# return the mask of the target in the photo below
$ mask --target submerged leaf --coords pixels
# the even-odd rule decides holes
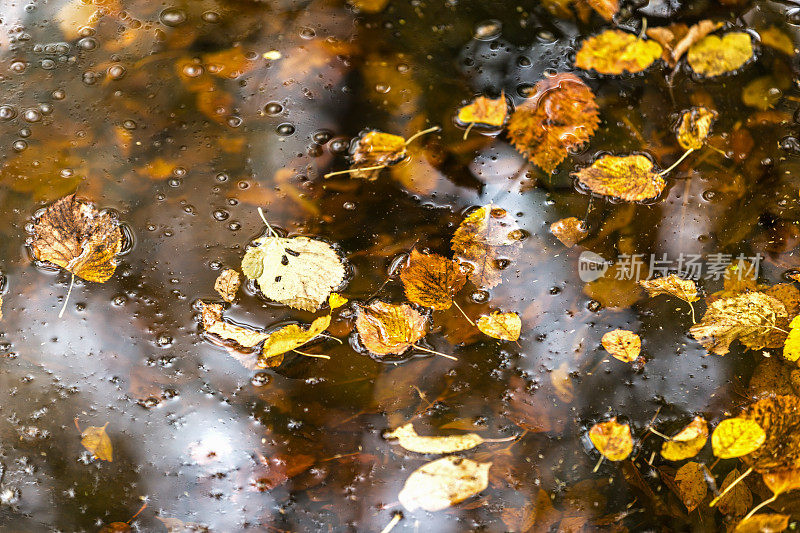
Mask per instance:
[[[703,76],[710,77],[721,75],[738,69],[753,57],[754,51],[751,36],[746,32],[730,32],[721,37],[714,35],[708,35],[690,47],[687,56],[687,61],[694,72]]]
[[[707,441],[709,432],[706,421],[702,417],[696,416],[691,423],[670,439],[663,443],[661,451],[661,455],[666,459],[672,461],[679,461],[693,457],[704,447]]]
[[[447,310],[453,305],[453,296],[466,284],[466,277],[456,262],[436,254],[425,254],[414,249],[410,254],[407,265],[401,270],[400,278],[404,286],[406,296],[411,302],[438,310]]]
[[[691,280],[684,279],[674,274],[663,277],[647,280],[642,280],[638,282],[647,292],[649,297],[653,297],[664,294],[674,296],[691,303],[699,300],[695,283]]]
[[[576,217],[569,217],[557,221],[550,225],[550,230],[553,235],[568,248],[573,246],[585,238],[588,234],[588,230],[584,222]]]
[[[759,424],[752,420],[741,418],[732,418],[724,420],[717,426],[712,434],[711,442],[714,455],[720,458],[725,459],[740,457],[749,454],[759,448],[766,441],[766,434]]]
[[[468,126],[473,125],[491,128],[499,128],[504,125],[508,116],[508,105],[505,95],[501,94],[499,98],[493,99],[483,96],[476,97],[471,103],[459,109],[456,120],[462,126]]]
[[[292,324],[285,326],[270,334],[264,343],[261,354],[258,360],[258,366],[263,368],[274,367],[274,364],[270,364],[270,360],[305,344],[317,337],[329,327],[331,320],[331,315],[326,315],[321,317],[316,318],[307,329],[297,324]]]
[[[502,340],[510,341],[514,341],[518,340],[521,330],[521,320],[518,314],[513,312],[504,313],[496,311],[488,315],[484,315],[479,318],[476,324],[479,330],[488,336]]]
[[[741,516],[745,515],[752,506],[753,500],[752,493],[745,483],[739,482],[720,498],[717,504],[717,508],[725,515]],[[734,468],[725,478],[720,488],[720,493],[724,493],[735,480],[740,477],[741,473],[738,469]]]
[[[426,318],[410,305],[406,304],[396,305],[380,301],[376,301],[368,305],[360,308],[356,321],[356,326],[361,342],[367,350],[377,355],[402,354],[424,336],[426,332]]]
[[[255,279],[261,291],[266,297],[294,308],[314,312],[326,301],[332,291],[341,285],[345,277],[345,269],[338,254],[330,244],[303,236],[291,238],[269,236],[256,239],[255,246],[248,249],[242,261],[242,271],[247,278]]]
[[[774,495],[778,495],[787,492],[800,488],[800,470],[796,469],[780,470],[762,473],[762,478],[766,486],[772,491]]]
[[[722,26],[722,22],[716,22],[709,20],[703,20],[690,27],[681,23],[672,24],[666,27],[661,27],[649,28],[646,33],[648,37],[657,41],[662,45],[663,49],[662,59],[671,67],[675,67],[682,56],[686,53],[690,46],[704,37]]]
[[[704,465],[696,462],[688,462],[679,468],[676,474],[675,479],[679,495],[684,504],[691,513],[702,501],[707,496],[708,487],[705,478]]]
[[[87,451],[93,454],[96,458],[110,462],[113,462],[113,448],[109,437],[106,432],[107,423],[101,427],[89,426],[81,433],[81,443]]]
[[[795,363],[800,357],[800,316],[796,316],[789,324],[790,328],[791,328],[784,344],[783,354],[784,358]]]
[[[397,439],[400,446],[407,450],[414,452],[428,454],[444,454],[453,453],[470,449],[482,444],[484,440],[481,436],[475,433],[469,433],[461,435],[445,436],[441,437],[425,436],[419,436],[416,432],[412,423],[408,423],[384,435],[386,439]]]
[[[774,472],[781,470],[800,470],[800,398],[794,395],[774,395],[762,398],[750,405],[739,417],[744,420],[757,424],[764,431],[766,436],[763,445],[749,454],[742,457],[742,461],[759,473]]]
[[[267,335],[259,331],[228,323],[223,320],[222,315],[223,308],[221,304],[209,304],[204,302],[200,302],[200,306],[202,311],[202,323],[205,331],[218,336],[225,340],[233,341],[245,348],[251,348],[266,339]]]
[[[552,172],[566,157],[570,152],[579,148],[589,140],[599,125],[598,107],[591,89],[573,74],[561,73],[541,80],[537,83],[529,94],[527,99],[518,106],[510,118],[507,129],[509,139],[517,150],[546,172]]]
[[[662,46],[654,40],[648,40],[640,39],[634,34],[615,29],[610,29],[585,40],[576,55],[575,66],[587,70],[594,70],[602,74],[620,75],[626,72],[635,73],[645,70],[662,55]]]
[[[116,267],[116,257],[122,249],[122,235],[118,222],[111,214],[98,212],[92,204],[78,198],[73,194],[58,200],[48,207],[36,221],[33,228],[34,237],[31,245],[34,257],[38,260],[51,262],[85,280],[103,283],[113,275]]]
[[[593,426],[589,432],[589,438],[597,450],[607,459],[613,461],[621,461],[627,459],[633,449],[633,441],[629,424],[619,424],[615,416],[606,422],[598,423]]]
[[[786,33],[776,26],[772,26],[758,32],[761,39],[761,43],[785,54],[791,57],[795,56],[795,47],[793,39]]]
[[[604,155],[595,161],[591,166],[583,168],[572,174],[584,185],[594,193],[612,197],[617,197],[626,201],[638,201],[656,198],[663,190],[665,186],[664,180],[653,171],[653,163],[646,157],[642,155],[614,156],[610,155]]]
[[[214,288],[226,302],[232,302],[241,284],[240,276],[238,272],[232,269],[226,269],[218,276],[215,282]]]
[[[782,514],[756,514],[738,523],[733,533],[779,533],[783,531],[788,527],[790,516]]]
[[[694,107],[682,113],[677,133],[677,139],[680,146],[687,150],[696,150],[701,148],[704,144],[710,132],[713,123],[718,115],[716,111],[708,109],[704,107]]]
[[[641,348],[641,340],[639,336],[633,332],[621,329],[617,329],[604,334],[601,340],[603,347],[613,356],[623,362],[634,362],[639,356]]]
[[[458,503],[477,494],[488,487],[488,473],[491,466],[491,462],[482,463],[455,456],[447,456],[424,465],[413,472],[406,481],[403,488],[398,496],[400,503],[409,511],[421,509],[432,512],[439,511]]]

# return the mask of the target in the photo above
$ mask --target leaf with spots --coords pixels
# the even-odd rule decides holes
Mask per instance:
[[[636,361],[639,356],[641,349],[641,340],[639,336],[631,331],[620,329],[616,329],[603,335],[601,342],[604,348],[613,356],[619,360],[625,362],[631,362]]]
[[[217,278],[215,281],[214,288],[226,302],[232,302],[241,284],[240,276],[238,272],[232,269],[225,269]]]
[[[407,298],[414,303],[437,310],[447,310],[453,305],[453,296],[466,284],[466,277],[456,262],[437,254],[422,253],[414,249],[411,253],[407,263],[400,272],[400,278],[403,284]]]
[[[582,184],[594,193],[606,196],[619,198],[626,201],[638,201],[654,199],[659,196],[665,187],[665,183],[662,177],[653,171],[653,164],[651,160],[642,155],[615,156],[611,155],[603,155],[588,167],[583,168],[572,174]]]
[[[754,50],[751,36],[745,32],[729,32],[721,37],[716,35],[708,35],[690,47],[687,54],[687,62],[694,72],[706,77],[712,77],[738,70],[754,56]]]
[[[688,462],[679,468],[674,479],[678,489],[678,494],[689,512],[693,512],[707,495],[708,486],[705,477],[705,466],[696,462]]]
[[[400,355],[422,338],[427,333],[427,319],[409,304],[392,304],[381,301],[375,301],[359,309],[356,321],[356,327],[361,342],[366,349],[377,355]]]
[[[594,70],[600,74],[619,75],[625,73],[636,73],[645,70],[662,55],[662,46],[654,40],[645,40],[638,37],[634,34],[615,29],[611,29],[589,38],[584,41],[577,53],[574,66],[586,70]]]

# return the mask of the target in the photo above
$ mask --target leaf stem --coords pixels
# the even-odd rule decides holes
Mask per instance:
[[[300,351],[296,349],[292,350],[292,351],[296,353],[307,357],[318,358],[327,359],[331,359],[331,357],[327,355],[321,354],[313,354],[305,352]]]
[[[419,350],[437,355],[439,355],[452,360],[456,361],[458,360],[456,357],[442,353],[440,352],[425,348],[416,344],[414,344],[410,345]]]
[[[398,523],[402,520],[403,516],[400,512],[396,512],[393,516],[391,521],[384,527],[381,533],[389,533],[396,525]]]
[[[461,313],[464,317],[472,326],[477,327],[476,325],[465,312],[455,300],[452,301],[455,306]]]
[[[591,472],[596,473],[601,465],[604,459],[604,456],[601,454],[600,458]]]
[[[648,426],[648,430],[652,433],[668,441],[672,441],[672,438],[656,430],[651,426]]]
[[[378,165],[367,167],[363,167],[353,168],[345,170],[337,171],[326,174],[322,177],[327,178],[338,175],[349,174],[364,171],[378,170],[381,169],[386,168],[387,165]]]
[[[670,172],[676,167],[690,154],[696,149],[690,148],[674,163],[671,166],[657,174],[658,178]]]
[[[264,223],[273,237],[279,237],[279,236],[268,222],[260,205],[257,209],[257,210]]]
[[[466,140],[468,136],[468,135],[475,124],[474,122],[471,122],[466,129],[463,135],[463,136],[462,140]]]
[[[716,497],[709,503],[709,507],[714,507],[718,502],[722,498],[736,485],[740,482],[754,470],[751,466],[742,474],[737,478],[721,493]]]
[[[773,496],[762,502],[751,510],[748,514],[744,516],[743,521],[748,519],[756,513],[760,509],[766,505],[775,501],[779,497],[780,493],[772,495]]]
[[[72,273],[69,288],[62,307],[58,315],[58,318],[61,319],[65,311],[74,283],[74,279],[75,277],[74,273]]]
[[[420,131],[414,134],[405,141],[406,146],[416,139],[424,135],[441,130],[440,126],[435,126],[430,128]]]

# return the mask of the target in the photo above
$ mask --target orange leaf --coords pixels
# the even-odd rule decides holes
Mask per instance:
[[[459,267],[457,263],[440,255],[419,253],[416,249],[411,252],[407,265],[400,272],[400,278],[404,286],[406,295],[411,302],[438,310],[447,310],[453,305],[453,295],[461,289],[466,282],[466,277]]]
[[[636,334],[627,330],[617,329],[603,335],[601,342],[604,348],[613,356],[623,362],[634,362],[639,356],[641,348],[641,338]]]
[[[638,201],[656,198],[663,190],[665,186],[664,180],[653,171],[653,163],[646,157],[642,155],[616,156],[610,155],[604,155],[593,163],[590,167],[585,167],[572,174],[584,185],[594,193],[612,197],[616,197],[626,201]]]
[[[425,335],[427,322],[426,318],[411,306],[407,304],[394,305],[379,300],[359,309],[356,326],[361,342],[367,350],[377,355],[402,354]]]

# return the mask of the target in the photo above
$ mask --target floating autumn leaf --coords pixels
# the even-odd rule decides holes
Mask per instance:
[[[708,488],[706,480],[705,466],[696,462],[688,462],[679,468],[675,476],[675,480],[678,490],[678,494],[689,512],[692,512],[702,501],[706,497]]]
[[[572,14],[569,10],[570,6],[574,7],[581,21],[585,23],[589,22],[592,9],[607,21],[611,22],[613,18],[619,11],[619,0],[541,0],[542,5],[550,12],[556,16],[564,18],[572,18]]]
[[[680,23],[676,23],[666,27],[661,27],[649,28],[647,31],[647,36],[661,44],[663,48],[662,59],[671,67],[675,67],[682,56],[686,53],[690,46],[704,37],[722,26],[722,22],[716,22],[709,20],[703,20],[691,26]]]
[[[779,319],[787,317],[786,309],[780,301],[762,292],[750,292],[727,298],[721,298],[710,303],[701,321],[690,328],[690,332],[709,352],[719,355],[727,355],[731,343],[737,339],[750,349],[761,349],[767,345]]]
[[[392,304],[381,301],[375,301],[359,309],[356,321],[356,326],[361,342],[367,350],[377,355],[402,354],[425,335],[427,322],[426,318],[409,304]]]
[[[593,425],[589,432],[589,437],[592,443],[601,454],[605,458],[612,461],[621,461],[627,459],[633,449],[633,441],[629,425],[618,423],[616,417],[609,420]]]
[[[479,318],[477,322],[477,326],[479,330],[488,336],[502,340],[511,341],[517,341],[521,332],[521,319],[517,313],[509,312],[504,313],[496,311],[488,315],[484,315]]]
[[[734,468],[725,478],[720,488],[721,492],[725,494],[719,500],[716,507],[725,515],[741,516],[745,515],[752,505],[753,501],[752,494],[745,483],[738,483],[729,490],[726,490],[740,477],[741,473],[738,469]]]
[[[266,339],[267,335],[262,332],[253,329],[247,328],[226,322],[222,316],[223,308],[221,304],[206,303],[201,301],[200,304],[202,315],[202,323],[205,331],[218,336],[224,340],[234,341],[241,346],[247,348],[251,348]]]
[[[601,340],[603,347],[613,356],[623,362],[633,362],[638,358],[641,350],[641,340],[639,336],[633,332],[621,329],[616,329],[604,334]]]
[[[328,297],[332,291],[341,285],[345,277],[345,269],[338,254],[331,245],[322,241],[302,236],[290,238],[280,238],[268,224],[270,236],[257,239],[254,246],[248,249],[242,261],[242,271],[248,279],[255,279],[262,293],[268,298],[294,308],[313,312],[317,310]]]
[[[477,494],[488,487],[488,475],[492,462],[478,462],[455,456],[448,456],[426,464],[414,471],[406,481],[403,488],[398,496],[400,503],[409,511],[420,509],[433,512],[445,509]]]
[[[684,428],[677,434],[662,444],[661,455],[666,459],[672,461],[679,461],[693,457],[704,447],[707,441],[709,432],[706,421],[702,417],[696,416],[691,423]]]
[[[771,472],[763,472],[762,478],[766,486],[772,491],[774,495],[778,495],[787,492],[800,488],[800,470],[794,469],[788,470],[779,470]]]
[[[568,248],[573,246],[585,238],[588,234],[588,229],[586,225],[582,220],[575,217],[568,217],[555,222],[550,226],[550,230],[553,235]]]
[[[786,33],[776,26],[772,26],[763,30],[759,30],[760,41],[762,44],[779,51],[791,57],[795,55],[795,47],[793,39]]]
[[[642,155],[615,156],[611,155],[604,155],[595,161],[591,166],[583,168],[572,174],[581,183],[594,193],[607,196],[619,198],[626,201],[639,201],[657,198],[664,188],[666,183],[661,176],[653,171],[653,164],[651,160]]]
[[[694,107],[682,113],[677,132],[677,139],[680,146],[686,150],[696,150],[701,148],[704,144],[710,132],[713,123],[718,115],[716,111],[708,109],[704,107]]]
[[[214,288],[226,302],[232,302],[241,284],[240,276],[238,272],[232,269],[226,269],[220,273],[215,282]]]
[[[103,427],[89,426],[81,432],[81,443],[87,451],[97,458],[109,462],[113,462],[113,450],[111,440],[106,432],[107,422]],[[78,423],[76,418],[75,423],[77,428]]]
[[[740,68],[753,57],[754,51],[751,36],[746,32],[730,32],[721,37],[714,35],[708,35],[690,47],[687,54],[687,60],[689,65],[695,73],[708,77],[712,77],[731,72]]]
[[[752,452],[742,457],[742,461],[758,473],[775,473],[781,470],[800,470],[800,398],[794,395],[773,395],[758,400],[749,406],[738,416],[743,420],[757,424],[765,433],[765,439],[762,445]]]
[[[784,344],[783,355],[788,361],[797,362],[800,357],[800,316],[796,316],[789,324],[790,330]]]
[[[575,66],[585,70],[593,70],[602,74],[618,75],[626,72],[635,73],[645,70],[662,55],[662,46],[654,40],[645,40],[638,37],[634,34],[615,29],[610,29],[585,40],[576,55]]]
[[[598,107],[591,89],[573,74],[561,73],[546,78],[538,82],[529,94],[527,99],[520,104],[512,114],[507,127],[508,137],[515,148],[532,162],[546,172],[552,172],[566,157],[570,152],[578,149],[588,141],[597,129],[599,122]]]
[[[468,266],[468,278],[479,288],[491,288],[500,283],[502,269],[519,253],[523,234],[515,220],[508,217],[506,210],[488,204],[474,211],[463,220],[455,232],[451,242],[452,249],[457,259]]]
[[[341,307],[346,304],[349,300],[337,293],[331,293],[328,298],[328,304],[331,310]]]
[[[712,434],[711,441],[714,455],[723,459],[740,457],[751,453],[759,448],[766,441],[766,434],[759,424],[755,421],[742,418],[733,418],[724,420],[717,426]]]
[[[675,296],[687,302],[694,302],[699,300],[695,283],[691,280],[684,279],[674,274],[663,277],[647,280],[642,280],[638,282],[647,292],[649,297],[654,297],[662,294]]]
[[[603,18],[610,23],[619,10],[619,0],[586,0],[589,5]]]
[[[456,262],[437,254],[422,253],[414,249],[411,253],[407,263],[400,273],[400,278],[403,284],[407,298],[414,303],[437,310],[447,310],[454,304],[453,297],[466,283],[466,277]]]
[[[741,520],[734,530],[734,533],[779,533],[783,531],[788,527],[790,516],[782,514],[756,514]]]
[[[90,203],[80,199],[73,194],[58,200],[48,207],[36,221],[33,227],[33,240],[31,244],[33,255],[38,260],[51,262],[88,281],[105,282],[113,275],[116,267],[116,257],[122,249],[122,235],[118,222],[111,214],[99,211]]]
[[[318,337],[329,327],[331,320],[330,314],[315,319],[307,329],[297,324],[291,324],[280,328],[269,335],[264,343],[261,354],[258,359],[257,366],[264,368],[277,367],[283,359],[283,354],[294,350]],[[314,355],[316,357],[329,358],[328,356]],[[302,353],[300,355],[313,355]],[[277,362],[276,358],[281,358]]]
[[[476,97],[471,103],[462,107],[458,110],[456,121],[460,126],[468,128],[463,135],[465,139],[469,132],[473,127],[477,127],[492,130],[496,130],[503,127],[508,117],[508,103],[504,93],[501,93],[500,97],[496,99],[492,99],[485,96]]]
[[[481,436],[475,433],[468,433],[460,435],[433,437],[435,436],[419,436],[416,432],[412,423],[408,423],[384,435],[386,439],[397,439],[399,445],[405,449],[414,452],[428,454],[447,454],[471,449],[485,442]]]

